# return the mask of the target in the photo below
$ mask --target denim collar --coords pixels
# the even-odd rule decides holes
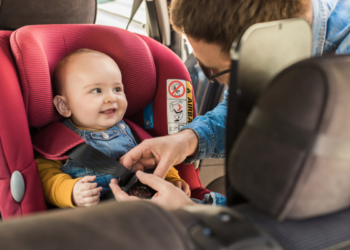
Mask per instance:
[[[122,130],[126,128],[126,125],[124,121],[122,120],[118,123],[111,127],[105,130],[101,131],[91,131],[77,128],[70,120],[71,119],[67,119],[62,122],[62,123],[70,129],[75,133],[82,137],[83,136],[93,133],[100,133],[104,132],[106,133],[111,130],[116,130],[114,131],[121,130]],[[124,125],[124,128],[121,128],[120,124],[124,124],[122,126]]]

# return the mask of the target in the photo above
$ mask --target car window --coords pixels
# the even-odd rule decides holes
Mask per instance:
[[[98,0],[98,7],[96,20],[96,24],[106,25],[120,28],[125,29],[130,17],[133,4],[133,1],[129,0]],[[143,2],[134,17],[133,20],[129,26],[128,30],[132,32],[144,35],[147,35],[146,28],[146,13],[145,6],[144,2]]]

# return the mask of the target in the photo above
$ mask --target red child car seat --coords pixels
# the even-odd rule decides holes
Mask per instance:
[[[17,68],[22,90],[23,100],[17,101],[17,112],[15,117],[12,106],[12,98],[21,98],[13,64],[7,50],[8,70],[13,72],[11,79],[5,80],[18,91],[12,95],[8,93],[1,92],[3,103],[9,103],[6,107],[2,106],[1,111],[8,109],[11,111],[0,113],[3,122],[1,129],[7,136],[8,131],[12,131],[6,144],[2,143],[3,151],[17,152],[14,148],[21,143],[27,143],[21,147],[26,154],[27,164],[19,164],[22,168],[14,169],[20,171],[23,176],[26,187],[26,191],[22,202],[17,203],[12,199],[9,184],[13,169],[9,165],[8,156],[1,157],[1,173],[7,171],[8,175],[2,176],[0,194],[0,208],[3,218],[15,215],[26,214],[46,209],[44,202],[37,169],[34,159],[30,142],[28,127],[41,128],[62,119],[56,112],[52,103],[52,96],[50,76],[56,64],[65,54],[81,48],[87,48],[104,52],[113,58],[119,66],[122,73],[125,92],[129,103],[126,116],[135,126],[130,125],[134,131],[144,127],[144,114],[143,110],[152,101],[154,126],[146,131],[152,136],[168,135],[167,105],[167,92],[170,88],[171,81],[178,81],[188,85],[181,90],[186,93],[186,87],[191,88],[189,83],[190,77],[185,67],[179,58],[167,48],[152,39],[113,27],[94,25],[41,25],[39,26],[29,26],[16,30],[11,37],[11,46]],[[181,164],[175,167],[179,170],[180,175],[190,186],[193,197],[201,199],[209,191],[204,189],[200,181],[198,172],[193,166]],[[13,153],[15,160],[19,161],[23,158]],[[140,138],[147,138],[147,133],[141,133]],[[47,152],[58,152],[51,148],[46,148]],[[10,75],[7,71],[0,75]],[[195,107],[193,107],[193,116],[195,116]],[[15,124],[20,124],[18,130]],[[191,97],[193,102],[194,98],[192,93]],[[1,138],[3,142],[3,132]],[[6,126],[11,128],[2,128]],[[64,157],[63,153],[60,157]]]
[[[8,31],[1,31],[0,34],[0,83],[1,87],[0,96],[1,103],[0,108],[0,198],[0,211],[3,219],[13,216],[27,214],[46,209],[37,168],[34,157],[27,119],[15,65],[12,58],[10,47],[10,36],[12,32]],[[12,198],[10,187],[11,176],[15,171],[19,171],[22,175],[26,184],[26,191],[24,196],[22,202],[18,203]]]

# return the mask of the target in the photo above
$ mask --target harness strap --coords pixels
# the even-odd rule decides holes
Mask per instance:
[[[119,181],[119,185],[122,189],[124,191],[128,193],[134,189],[144,189],[140,191],[148,193],[144,196],[140,196],[140,198],[150,198],[157,192],[149,187],[141,183],[136,176],[136,172],[128,169],[117,161],[98,150],[86,143],[77,146],[70,150],[67,154],[70,159],[84,167],[100,173],[109,174],[113,175],[117,177]]]
[[[122,164],[86,143],[84,143],[75,147],[67,152],[68,157],[80,165],[97,172],[114,175],[119,178],[120,185],[123,186],[130,181],[130,179],[134,176],[134,172],[131,171],[124,166]]]
[[[135,172],[128,169],[120,163],[86,143],[84,139],[83,139],[63,124],[59,122],[54,122],[36,133],[32,139],[34,149],[36,150],[47,159],[56,160],[61,160],[69,158],[81,165],[96,172],[107,174],[111,174],[115,176],[119,179],[119,186],[126,192],[127,192],[136,186],[143,186],[136,177]],[[148,187],[147,186],[147,191],[153,195],[156,194],[154,190]],[[137,127],[133,124],[132,122],[133,127]]]

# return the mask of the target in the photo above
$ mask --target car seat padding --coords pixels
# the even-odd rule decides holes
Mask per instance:
[[[1,63],[0,73],[0,82],[3,90],[0,94],[2,101],[7,105],[0,105],[1,112],[0,117],[2,121],[0,138],[2,146],[3,156],[7,164],[2,165],[0,173],[5,178],[0,180],[0,195],[1,199],[0,208],[3,218],[7,218],[14,215],[23,215],[47,209],[42,191],[41,183],[36,163],[34,159],[33,148],[28,127],[40,129],[53,122],[61,121],[63,117],[59,116],[52,103],[51,74],[58,61],[66,54],[77,49],[84,48],[94,49],[105,53],[112,57],[118,64],[122,71],[126,94],[129,102],[126,117],[131,120],[142,129],[144,123],[143,110],[152,100],[153,108],[154,128],[146,130],[152,137],[168,135],[167,126],[166,83],[167,79],[179,79],[190,82],[190,77],[186,68],[179,58],[168,48],[148,37],[134,34],[119,28],[96,25],[75,25],[45,25],[27,26],[19,29],[12,33],[6,33],[5,45],[1,41],[0,59]],[[202,186],[199,176],[199,169],[195,170],[193,166],[181,164],[176,167],[179,171],[180,176],[189,184],[194,198],[203,199],[204,195],[210,192]],[[22,203],[16,203],[11,196],[9,179],[14,170],[20,171],[26,183],[26,190]],[[65,159],[63,152],[67,150],[62,143],[61,148],[57,145],[50,149],[48,157],[59,159]],[[76,145],[83,141],[70,141]],[[138,136],[143,137],[141,131]],[[194,116],[196,116],[194,105]],[[133,130],[131,123],[129,127]]]
[[[1,84],[0,98],[1,102],[0,107],[0,197],[0,207],[1,215],[4,220],[12,216],[19,216],[36,212],[46,210],[46,206],[43,194],[38,170],[34,158],[26,115],[20,87],[15,65],[10,48],[10,36],[13,32],[5,31],[0,31],[0,86]],[[10,188],[10,182],[11,176],[14,171],[20,171],[26,184],[26,193],[21,203],[18,203],[13,199]]]
[[[63,118],[56,112],[52,102],[51,75],[57,63],[65,55],[80,48],[87,48],[105,53],[111,57],[118,65],[121,70],[125,92],[128,100],[128,107],[125,116],[130,116],[139,112],[150,103],[155,94],[157,82],[156,75],[156,71],[152,55],[144,41],[136,35],[127,31],[113,27],[94,25],[40,25],[36,26],[27,26],[17,30],[11,35],[11,46],[16,62],[29,123],[33,127],[40,128],[54,121],[59,121]]]

